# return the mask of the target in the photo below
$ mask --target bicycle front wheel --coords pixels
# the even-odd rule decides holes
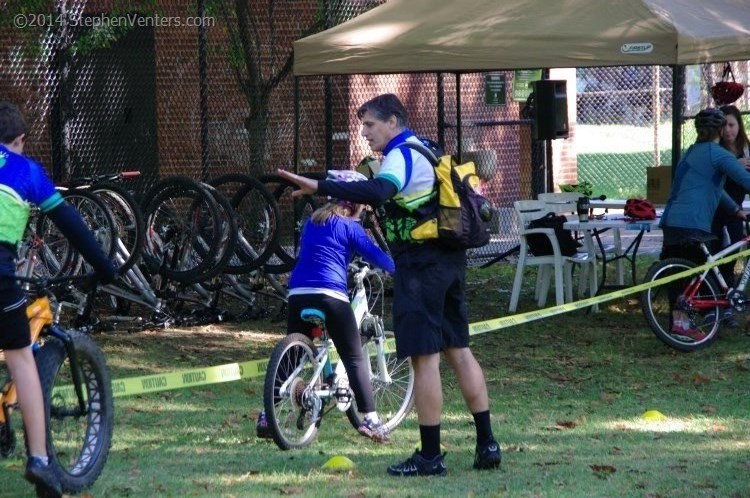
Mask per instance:
[[[274,349],[267,367],[264,389],[264,407],[270,431],[277,446],[283,450],[306,447],[316,436],[319,418],[322,412],[321,400],[307,388],[311,384],[316,386],[322,384],[322,379],[312,379],[316,369],[315,356],[316,349],[311,339],[302,334],[293,333],[281,340]]]
[[[693,296],[687,296],[685,293],[689,285],[695,283],[699,275],[693,274],[662,285],[651,287],[641,294],[641,308],[647,323],[658,339],[669,346],[682,351],[692,351],[706,347],[717,339],[722,308],[718,305],[717,301],[721,294],[719,285],[711,274],[706,275]],[[677,258],[669,258],[653,264],[646,274],[645,281],[649,283],[695,268],[696,264],[689,260]],[[673,332],[673,314],[675,310],[683,311],[690,320],[693,337]],[[709,305],[694,306],[691,302],[697,300]]]
[[[414,404],[414,372],[409,358],[400,359],[396,356],[394,335],[392,331],[385,331],[385,348],[382,368],[378,354],[376,341],[372,339],[366,341],[363,345],[363,352],[369,360],[369,370],[376,409],[385,427],[391,432],[406,418]],[[355,401],[346,413],[350,423],[357,429],[361,424],[364,416],[358,411]]]
[[[47,426],[47,449],[50,461],[61,480],[63,492],[76,493],[91,486],[100,475],[106,462],[111,444],[114,410],[110,375],[102,352],[89,337],[74,331],[68,331],[76,355],[84,403],[80,406],[73,385],[73,370],[64,344],[60,339],[50,338],[35,356],[42,386]]]

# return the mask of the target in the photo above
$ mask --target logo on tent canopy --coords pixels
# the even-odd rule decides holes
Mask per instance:
[[[653,44],[648,42],[641,43],[628,43],[621,45],[620,51],[624,54],[640,54],[651,53],[653,50]]]

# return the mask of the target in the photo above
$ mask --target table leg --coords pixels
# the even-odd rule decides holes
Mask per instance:
[[[618,285],[624,285],[624,267],[622,259],[623,255],[623,251],[622,246],[620,228],[613,228],[614,240],[614,249],[616,258],[616,277]]]

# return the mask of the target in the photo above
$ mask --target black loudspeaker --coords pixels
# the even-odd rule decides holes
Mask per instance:
[[[568,137],[569,132],[567,108],[566,80],[539,80],[533,82],[533,87],[535,103],[534,118],[535,124],[533,138],[539,140],[555,139]]]

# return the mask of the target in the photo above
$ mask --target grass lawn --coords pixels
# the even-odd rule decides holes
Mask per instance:
[[[114,442],[106,468],[87,496],[113,497],[146,496],[289,496],[402,497],[406,496],[635,497],[750,497],[750,340],[741,329],[726,329],[720,339],[706,350],[682,354],[661,344],[646,326],[635,299],[620,299],[603,304],[600,314],[575,312],[475,336],[472,347],[484,369],[490,391],[493,426],[503,452],[503,463],[499,471],[473,471],[474,429],[448,366],[443,375],[445,402],[442,425],[448,475],[444,478],[390,478],[384,468],[410,455],[419,436],[414,413],[393,433],[390,444],[376,445],[358,435],[340,412],[332,411],[324,420],[316,442],[304,450],[282,452],[270,441],[255,439],[254,420],[262,403],[261,378],[117,399]],[[239,325],[96,335],[97,342],[105,349],[114,378],[264,358],[282,334],[283,324],[255,320]],[[514,267],[500,263],[484,270],[471,270],[468,289],[472,322],[506,315]],[[31,489],[22,478],[22,460],[18,456],[0,462],[0,496],[30,496]],[[320,468],[332,455],[345,455],[356,463],[354,471],[332,474]],[[522,312],[533,309],[533,275],[530,270],[521,301]],[[662,421],[647,421],[640,415],[655,408],[667,417]],[[14,414],[13,422],[20,427],[20,415]]]

